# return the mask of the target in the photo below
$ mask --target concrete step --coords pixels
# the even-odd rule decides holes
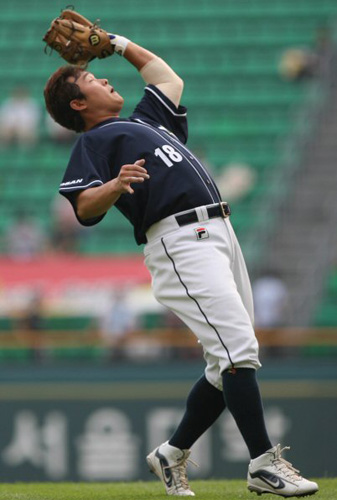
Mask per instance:
[[[293,181],[293,187],[280,210],[279,224],[275,227],[273,238],[269,248],[267,267],[276,269],[288,287],[290,296],[289,300],[291,305],[288,320],[292,324],[304,324],[311,316],[311,310],[322,292],[323,277],[329,260],[329,252],[333,245],[334,234],[337,248],[337,212],[336,208],[337,194],[337,87],[333,92],[324,112],[320,117],[321,121],[313,125],[314,132],[305,144],[301,164]]]

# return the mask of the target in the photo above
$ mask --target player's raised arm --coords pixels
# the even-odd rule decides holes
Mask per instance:
[[[137,68],[145,82],[156,86],[177,106],[179,105],[184,85],[183,81],[164,60],[147,50],[131,41],[128,40],[123,55],[127,60]]]
[[[126,38],[116,34],[109,33],[74,10],[66,9],[61,12],[59,17],[53,20],[43,39],[50,47],[58,52],[70,64],[81,66],[85,66],[94,58],[105,58],[115,53],[125,57],[128,61],[136,67],[147,84],[152,84],[156,86],[178,107],[183,89],[183,80],[161,58]]]

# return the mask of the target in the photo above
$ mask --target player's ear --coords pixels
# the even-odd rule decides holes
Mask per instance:
[[[70,107],[75,110],[78,111],[82,111],[86,109],[87,108],[87,104],[85,99],[72,99],[74,100],[70,101]]]

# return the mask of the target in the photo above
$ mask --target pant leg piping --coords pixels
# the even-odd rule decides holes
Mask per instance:
[[[180,282],[184,288],[188,297],[195,302],[200,312],[203,316],[208,324],[215,332],[219,340],[223,347],[226,351],[228,358],[232,366],[234,369],[234,364],[231,358],[229,351],[227,347],[224,343],[218,331],[214,325],[210,322],[207,316],[200,305],[197,299],[191,295],[189,291],[187,286],[182,279],[176,267],[174,260],[168,251],[163,238],[161,238],[161,241],[167,256],[171,262],[174,270]]]

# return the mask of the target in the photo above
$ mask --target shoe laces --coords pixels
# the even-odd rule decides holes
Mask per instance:
[[[190,463],[197,467],[198,467],[198,464],[189,458],[189,452],[188,454],[185,452],[180,460],[175,463],[171,465],[165,466],[165,469],[171,469],[176,478],[178,484],[177,485],[178,488],[181,487],[185,490],[191,489],[189,487],[189,485],[186,471],[187,467],[187,464]]]
[[[301,479],[300,472],[300,471],[293,467],[293,465],[289,462],[283,458],[281,456],[282,451],[291,449],[289,448],[291,447],[285,447],[281,448],[279,444],[276,449],[275,455],[273,460],[272,461],[278,470],[282,472],[285,476],[290,478],[292,479],[299,480]]]

